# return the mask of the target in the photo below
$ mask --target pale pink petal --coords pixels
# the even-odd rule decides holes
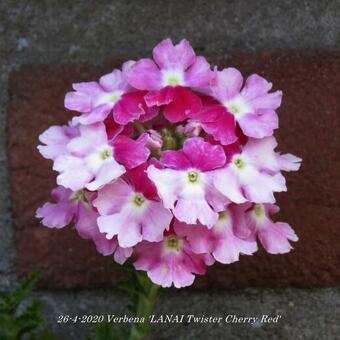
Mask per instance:
[[[192,200],[179,198],[173,211],[173,212],[177,219],[188,224],[195,224],[199,222],[204,225],[211,227],[215,224],[218,218],[218,214],[209,206],[205,199],[196,198]]]
[[[130,85],[137,89],[142,90],[150,90],[152,91],[160,89],[162,86],[162,81],[161,74],[156,64],[150,59],[141,59],[133,65],[131,69],[128,73],[128,81]]]
[[[41,207],[37,209],[36,214],[36,218],[42,218],[42,224],[48,227],[53,228],[62,228],[69,224],[72,220],[75,214],[76,210],[76,204],[69,200],[72,193],[72,191],[61,187],[56,187],[52,192],[52,198],[57,203],[53,203],[47,202]]]
[[[97,147],[107,144],[107,138],[105,126],[102,122],[90,125],[81,125],[79,128],[80,132],[80,136],[72,139],[67,146],[68,151],[80,157],[86,155]]]
[[[94,180],[86,185],[86,189],[93,191],[93,190],[97,190],[106,184],[110,183],[110,182],[119,177],[124,173],[125,173],[125,168],[114,160],[113,158],[106,160],[100,168],[98,173],[96,175],[95,180]]]
[[[71,138],[75,137],[79,131],[77,129],[67,126],[52,126],[46,130],[39,136],[39,141],[47,145],[39,145],[37,148],[44,158],[50,159],[54,159],[66,153],[67,153],[66,145],[67,145]]]
[[[260,114],[246,114],[241,116],[238,120],[238,122],[243,132],[247,136],[257,138],[261,138],[273,135],[273,130],[278,129],[278,117],[275,111],[271,110],[261,110],[264,111]]]
[[[213,172],[213,181],[215,188],[233,202],[238,203],[243,203],[247,201],[247,200],[244,196],[236,175],[229,167],[219,170]]]
[[[204,57],[198,56],[200,57],[196,57],[195,61],[185,73],[185,85],[189,87],[199,88],[203,88],[209,85],[211,79],[213,75],[213,73],[210,68],[210,65]]]
[[[148,176],[155,184],[157,188],[158,193],[162,200],[165,208],[172,209],[174,208],[174,204],[177,198],[177,193],[180,188],[178,178],[178,174],[176,170],[168,169],[157,169],[154,165],[148,166],[147,172]]]
[[[217,99],[223,102],[232,98],[236,96],[240,91],[243,82],[243,78],[241,74],[237,69],[233,68],[227,68],[221,71],[216,71],[212,79],[211,84],[211,88],[214,95]]]
[[[93,110],[87,113],[81,114],[83,115],[73,117],[72,120],[72,124],[75,126],[79,124],[88,125],[104,121],[105,119],[109,114],[112,108],[112,105],[108,104],[101,104],[93,109]]]
[[[262,77],[256,74],[253,74],[246,79],[245,85],[242,91],[242,96],[248,101],[250,101],[265,94],[271,90],[272,86],[272,84]]]
[[[275,203],[275,198],[272,192],[281,192],[287,190],[284,177],[279,173],[273,176],[264,173],[260,173],[254,178],[246,184],[243,185],[244,190],[247,198],[251,201],[257,203]]]
[[[76,83],[72,84],[73,89],[76,91],[87,94],[89,96],[92,98],[103,93],[103,89],[101,87],[97,82],[93,81],[91,82],[86,82]]]
[[[287,223],[277,222],[278,223],[273,223],[265,227],[260,228],[258,236],[262,244],[266,251],[272,254],[282,254],[290,252],[292,248],[288,240],[294,241],[298,241],[298,238],[293,230]]]
[[[83,159],[68,155],[64,155],[57,158],[54,163],[53,170],[60,172],[60,173],[57,177],[57,184],[61,185],[74,191],[80,190],[85,187],[86,183],[88,183],[94,177],[86,168]],[[74,175],[77,174],[77,176]]]
[[[125,91],[129,89],[129,86],[124,76],[123,75],[122,71],[115,69],[110,73],[105,75],[100,78],[99,83],[104,89],[104,90],[108,92],[112,92],[118,90]]]
[[[302,159],[294,155],[290,154],[281,154],[283,155],[278,155],[279,161],[278,159],[279,165],[281,170],[286,171],[295,171],[299,170],[301,164]]]
[[[212,254],[217,261],[224,264],[229,264],[238,261],[240,254],[248,255],[252,255],[253,253],[257,251],[257,244],[255,241],[251,241],[243,240],[239,238],[233,234],[232,230],[228,230],[228,233],[222,238],[218,240],[215,249]]]
[[[251,162],[251,164],[255,166],[261,170],[267,170],[275,172],[281,171],[277,160],[277,156],[274,150],[277,145],[277,140],[273,137],[269,137],[258,139],[250,138],[244,147],[243,152]]]
[[[190,65],[194,63],[195,59],[195,53],[189,42],[185,39],[181,40],[180,43],[174,46],[170,38],[168,38],[159,43],[153,50],[153,57],[156,62],[160,68],[169,69],[187,69]]]
[[[174,287],[177,288],[181,288],[189,286],[193,284],[195,277],[193,274],[186,270],[186,269],[182,263],[178,263],[173,269],[173,279]]]
[[[115,262],[116,262],[122,265],[123,264],[125,263],[128,258],[130,258],[133,252],[133,248],[123,248],[118,245],[116,249],[114,254],[114,258]]]
[[[97,197],[93,202],[93,204],[98,210],[101,215],[109,215],[118,212],[122,207],[131,195],[132,191],[131,187],[123,180],[119,178],[112,183],[107,185],[99,190]]]
[[[163,234],[164,230],[168,229],[173,216],[170,210],[164,208],[161,202],[149,201],[146,210],[143,214],[143,218],[141,222],[143,227],[143,239],[152,242],[157,242],[163,240]]]
[[[89,112],[92,108],[92,102],[91,97],[84,93],[71,91],[73,92],[68,92],[65,97],[64,104],[65,108],[66,108],[73,111],[84,112]]]

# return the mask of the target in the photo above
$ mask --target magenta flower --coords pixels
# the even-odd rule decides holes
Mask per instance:
[[[89,82],[73,84],[74,92],[68,92],[65,97],[65,107],[71,110],[80,112],[83,114],[72,119],[73,124],[83,124],[87,125],[102,121],[112,112],[115,121],[119,124],[124,125],[136,119],[140,118],[145,120],[150,119],[158,113],[157,108],[148,108],[145,103],[144,98],[146,92],[134,91],[127,82],[126,77],[128,71],[134,63],[132,60],[123,64],[122,71],[116,69],[100,78],[99,82]]]
[[[168,209],[164,208],[157,195],[156,188],[145,174],[146,164],[132,170],[128,171],[126,181],[122,179],[117,180],[99,191],[97,199],[93,203],[101,215],[98,219],[98,225],[101,232],[106,234],[106,238],[110,239],[117,234],[120,247],[131,247],[144,240],[155,242],[162,240],[164,230],[168,229],[172,218],[172,214]]]
[[[247,238],[244,239],[239,237],[235,234],[235,230],[242,228],[245,222],[244,219],[244,215],[245,209],[241,206],[228,206],[224,210],[219,212],[219,216],[215,225],[210,229],[202,225],[186,225],[182,222],[176,221],[174,227],[177,233],[182,236],[186,236],[193,252],[197,254],[211,254],[218,263],[229,264],[238,261],[240,254],[251,255],[257,251],[257,245],[255,240]]]
[[[218,218],[218,214],[211,205],[217,205],[216,201],[220,199],[213,185],[212,176],[214,170],[220,168],[225,164],[226,158],[222,147],[217,145],[212,145],[206,142],[202,138],[196,137],[185,140],[182,151],[166,151],[162,153],[161,162],[166,168],[160,169],[152,165],[148,168],[147,172],[149,177],[155,184],[165,207],[171,210],[176,218],[188,224],[194,224],[198,221],[202,224],[212,227],[216,222]],[[214,193],[216,197],[214,201]]]
[[[274,203],[275,199],[273,193],[287,190],[284,178],[280,170],[291,171],[298,170],[301,159],[292,155],[284,155],[274,152],[277,143],[274,137],[267,137],[262,139],[250,139],[240,153],[234,153],[231,158],[231,161],[222,169],[214,173],[214,184],[217,189],[229,199],[233,202],[239,203],[250,201],[257,203]]]
[[[179,237],[174,233],[171,232],[166,234],[161,242],[153,243],[144,241],[137,245],[135,249],[135,254],[137,259],[134,265],[137,270],[145,270],[151,281],[163,287],[169,287],[173,284],[177,288],[185,287],[191,285],[195,278],[194,274],[204,275],[207,265],[213,264],[214,260],[209,254],[195,254],[188,243],[185,238]]]

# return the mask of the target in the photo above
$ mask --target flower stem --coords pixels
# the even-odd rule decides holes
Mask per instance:
[[[156,285],[149,281],[150,282],[146,282],[143,293],[138,295],[137,309],[136,313],[136,317],[145,319],[145,323],[136,323],[132,325],[130,332],[129,340],[139,340],[144,338],[144,336],[148,334],[150,330],[149,318],[152,312],[153,307],[157,297],[160,286]]]

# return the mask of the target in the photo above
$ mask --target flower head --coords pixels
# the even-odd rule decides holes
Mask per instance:
[[[38,148],[43,157],[53,161],[53,170],[57,171],[57,188],[52,191],[53,202],[44,203],[37,211],[36,216],[49,228],[62,228],[72,223],[80,236],[92,240],[98,252],[104,255],[112,255],[115,262],[124,263],[129,257],[137,270],[144,270],[153,282],[164,287],[185,287],[192,284],[196,274],[203,275],[207,266],[217,262],[228,264],[238,261],[242,255],[253,255],[257,249],[257,239],[270,254],[286,253],[292,249],[290,242],[299,240],[292,228],[286,223],[272,221],[271,215],[278,210],[274,194],[287,190],[283,171],[297,171],[302,160],[291,154],[282,154],[273,150],[278,146],[272,132],[278,127],[277,109],[281,103],[282,91],[271,92],[272,84],[257,74],[250,75],[243,84],[242,74],[234,68],[227,68],[220,71],[210,65],[204,57],[196,55],[188,41],[184,39],[174,45],[170,39],[164,39],[153,50],[153,57],[124,63],[121,70],[116,69],[94,81],[73,84],[73,90],[65,95],[65,108],[79,113],[67,125],[50,127],[39,136],[41,144]]]

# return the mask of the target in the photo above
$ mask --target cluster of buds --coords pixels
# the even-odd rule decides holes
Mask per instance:
[[[241,255],[252,255],[257,251],[259,242],[268,253],[277,254],[289,252],[292,248],[290,241],[297,241],[298,237],[287,223],[273,221],[271,216],[278,211],[273,193],[286,191],[286,183],[281,171],[299,170],[301,159],[290,154],[282,154],[274,150],[277,145],[273,132],[278,126],[277,108],[281,105],[282,91],[270,92],[272,84],[255,73],[245,80],[236,68],[217,69],[211,66],[203,56],[197,56],[187,39],[174,46],[170,39],[166,39],[153,48],[153,59],[146,58],[124,63],[121,70],[116,69],[95,81],[73,84],[73,90],[65,95],[65,107],[76,113],[67,125],[51,127],[41,134],[38,148],[42,156],[53,161],[53,168],[57,173],[57,186],[52,192],[53,202],[46,203],[37,210],[36,216],[42,219],[42,224],[51,228],[62,228],[72,223],[81,237],[91,239],[100,253],[121,264],[130,259],[137,270],[145,271],[153,282],[164,287],[184,287],[192,284],[196,274],[202,275],[215,261],[226,264],[238,261]]]

